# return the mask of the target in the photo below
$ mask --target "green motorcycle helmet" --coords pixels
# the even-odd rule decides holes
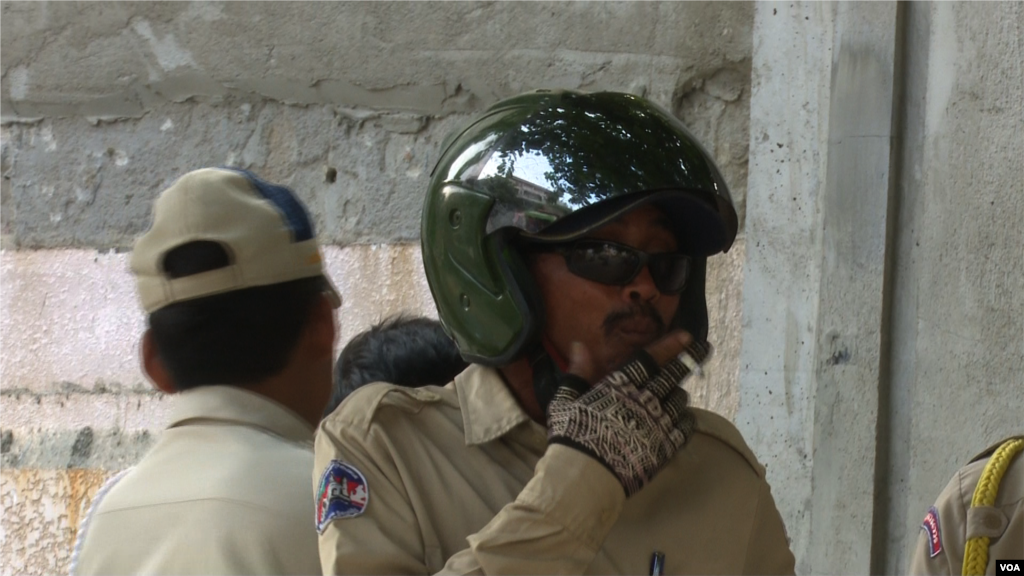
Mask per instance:
[[[680,307],[671,324],[703,340],[709,331],[704,290],[707,256],[730,249],[737,233],[737,216],[727,185],[709,154],[675,117],[646,99],[625,93],[541,90],[502,100],[446,139],[431,178],[423,212],[421,244],[426,277],[442,324],[467,361],[498,367],[524,356],[544,356],[539,340],[544,326],[543,302],[520,249],[524,242],[559,243],[577,239],[641,204],[653,203],[669,217],[681,249],[692,257],[691,278],[680,296]]]

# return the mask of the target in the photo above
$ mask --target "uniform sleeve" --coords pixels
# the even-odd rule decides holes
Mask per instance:
[[[783,520],[772,497],[769,485],[766,480],[762,479],[758,500],[747,550],[747,559],[744,574],[786,574],[791,575],[795,573],[795,559],[791,551]]]
[[[313,478],[314,492],[314,517],[319,533],[319,554],[323,574],[427,574],[428,570],[424,562],[424,548],[416,517],[398,471],[386,450],[374,445],[372,437],[362,438],[343,427],[336,429],[324,421],[316,435]],[[356,468],[365,478],[368,496],[362,513],[330,520],[320,527],[321,515],[318,511],[323,497],[322,476],[334,460]]]
[[[961,574],[966,538],[966,517],[967,509],[964,502],[962,487],[962,470],[957,472],[939,496],[934,506],[922,515],[923,520],[918,526],[918,538],[911,557],[908,573],[914,575],[946,575]],[[933,535],[937,536],[937,546],[933,540]]]
[[[483,529],[467,538],[471,547],[450,558],[443,573],[451,574],[580,574],[590,565],[619,516],[625,499],[625,494],[617,479],[602,465],[576,450],[560,445],[551,445],[538,463],[534,476],[514,502],[507,505]]]
[[[618,517],[625,499],[624,492],[615,477],[598,463],[579,452],[563,446],[551,446],[538,463],[533,477],[515,500],[504,507],[482,530],[467,537],[468,547],[447,559],[442,574],[477,574],[582,573],[590,564]],[[320,476],[333,459],[343,460],[361,471],[372,490],[364,512],[356,516],[333,520],[324,526],[319,538],[320,561],[324,574],[427,574],[426,556],[418,522],[398,471],[383,441],[373,437],[372,431],[364,439],[343,430],[333,431],[322,425],[316,439],[315,492],[319,498]]]

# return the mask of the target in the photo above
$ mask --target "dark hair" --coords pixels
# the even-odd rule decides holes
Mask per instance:
[[[352,338],[342,351],[335,366],[334,389],[332,397],[324,414],[330,414],[353,391],[366,384],[379,381],[410,387],[429,385],[443,385],[449,382],[469,365],[462,358],[455,344],[446,333],[438,320],[400,315],[384,320]]]
[[[305,326],[314,304],[324,288],[322,276],[248,288],[171,304],[150,314],[148,321],[158,354],[178,390],[218,384],[244,386],[260,382],[284,370]],[[220,268],[228,264],[229,258],[222,246],[214,242],[198,241],[177,247],[166,255],[163,266],[168,276],[177,278]]]

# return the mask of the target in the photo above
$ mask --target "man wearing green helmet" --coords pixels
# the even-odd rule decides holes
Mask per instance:
[[[626,94],[537,91],[502,101],[446,140],[427,193],[421,234],[425,272],[443,325],[470,366],[446,386],[409,389],[381,383],[361,388],[321,424],[316,441],[316,518],[324,573],[793,573],[794,560],[763,470],[737,430],[724,418],[689,406],[681,383],[710,353],[704,283],[706,257],[731,247],[738,222],[726,184],[708,154],[675,118],[646,100]]]

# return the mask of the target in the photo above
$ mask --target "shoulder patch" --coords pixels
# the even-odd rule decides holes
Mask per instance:
[[[931,506],[920,527],[926,532],[928,539],[928,544],[929,554],[932,559],[942,552],[942,545],[938,511],[934,506]]]
[[[359,516],[365,511],[369,497],[369,491],[367,483],[361,472],[353,466],[338,460],[331,460],[321,478],[317,492],[316,505],[316,527],[320,534],[333,519]]]
[[[765,468],[757,459],[734,424],[727,419],[713,412],[697,408],[692,408],[697,420],[696,431],[712,437],[726,444],[743,457],[759,477],[763,478],[765,474]]]

